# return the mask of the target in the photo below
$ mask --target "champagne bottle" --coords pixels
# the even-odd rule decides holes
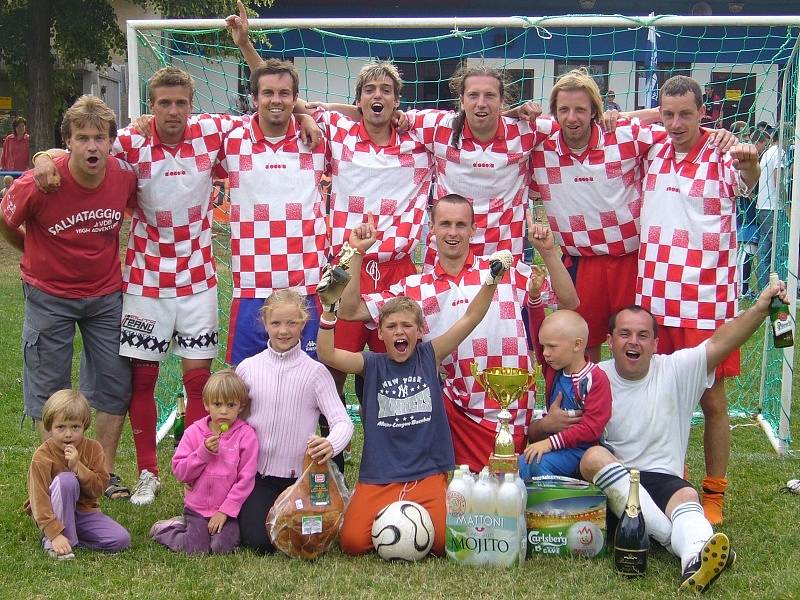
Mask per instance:
[[[176,416],[173,427],[174,444],[177,447],[183,435],[185,426],[185,403],[184,396],[181,394],[177,396]]]
[[[648,554],[650,543],[647,533],[639,499],[639,493],[640,475],[638,470],[632,469],[630,473],[630,489],[625,510],[617,526],[614,543],[614,566],[616,571],[624,576],[634,577],[644,575],[646,571]]]
[[[793,326],[788,306],[777,297],[773,297],[771,302],[769,311],[774,345],[775,348],[786,348],[794,345],[793,334]],[[777,287],[778,281],[778,273],[771,273],[769,277],[769,284],[770,288]]]

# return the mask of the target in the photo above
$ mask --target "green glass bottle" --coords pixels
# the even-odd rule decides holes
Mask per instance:
[[[793,331],[793,325],[788,305],[783,302],[777,297],[773,297],[770,306],[769,312],[773,338],[774,348],[785,348],[794,346]],[[769,279],[770,288],[776,287],[779,279],[777,273],[771,273]]]
[[[630,469],[630,489],[625,510],[617,526],[614,542],[614,567],[616,572],[629,577],[635,577],[645,575],[647,567],[647,560],[650,543],[641,509],[639,497],[640,474],[638,470]]]
[[[184,432],[185,426],[185,402],[183,394],[177,396],[176,416],[173,427],[174,444],[177,447]]]

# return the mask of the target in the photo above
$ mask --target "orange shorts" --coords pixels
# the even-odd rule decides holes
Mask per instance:
[[[391,503],[401,500],[416,502],[426,508],[430,515],[434,528],[434,539],[431,552],[436,555],[443,556],[445,539],[447,474],[441,472],[416,481],[381,484],[356,483],[352,497],[344,516],[344,520],[340,532],[340,546],[343,553],[351,555],[362,555],[373,551],[373,546],[371,534],[373,522],[378,512]]]
[[[705,330],[664,326],[659,326],[657,352],[661,354],[670,354],[680,349],[696,347],[709,338],[714,334],[714,330]],[[740,373],[740,351],[738,348],[727,356],[717,368],[715,374],[717,380],[729,377],[737,377]]]

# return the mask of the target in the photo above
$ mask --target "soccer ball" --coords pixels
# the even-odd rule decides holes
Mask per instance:
[[[429,552],[433,544],[434,530],[431,518],[427,510],[419,504],[409,501],[397,501],[385,507],[377,514],[372,527],[372,538],[373,544],[379,556],[385,560],[417,561],[425,557]]]

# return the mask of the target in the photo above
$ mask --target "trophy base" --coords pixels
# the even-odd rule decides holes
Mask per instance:
[[[488,468],[493,473],[518,473],[518,464],[519,455],[515,454],[512,456],[500,456],[493,454],[489,457]]]

